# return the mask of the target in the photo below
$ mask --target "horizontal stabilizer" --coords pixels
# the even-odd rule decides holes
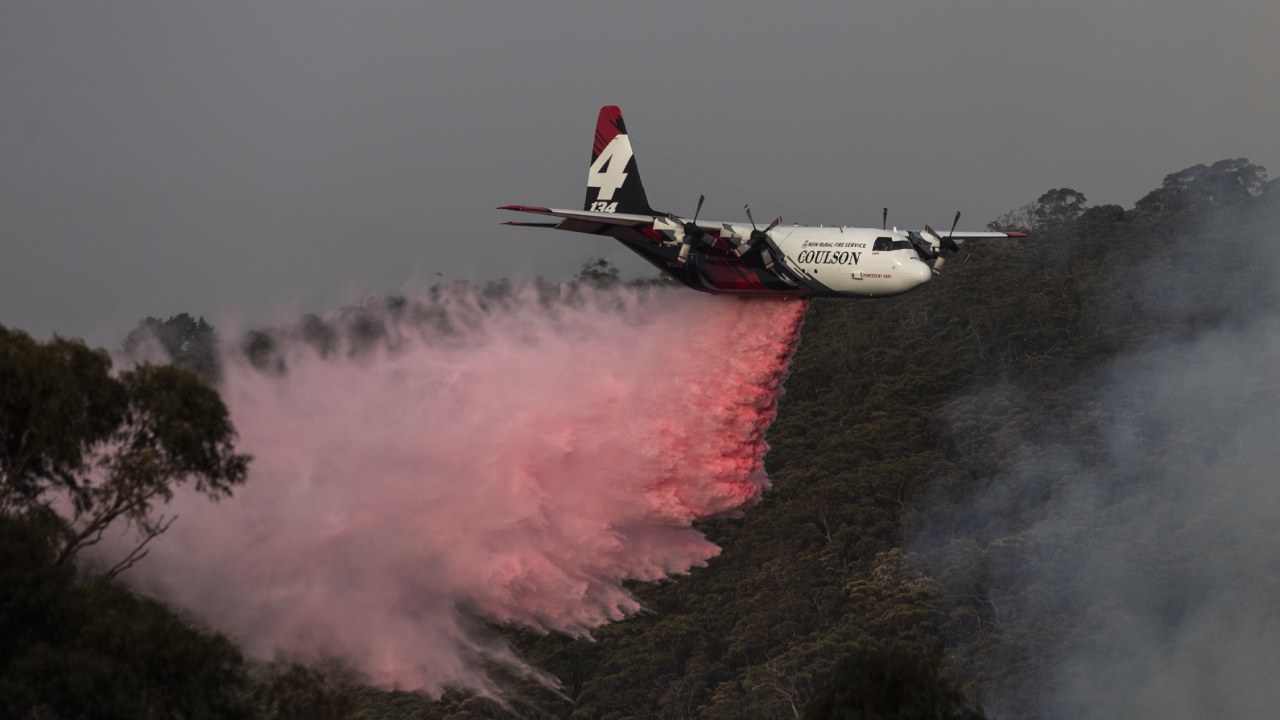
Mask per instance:
[[[505,210],[558,217],[567,219],[597,223],[605,225],[632,227],[649,226],[653,224],[655,217],[651,215],[638,215],[630,214],[556,209],[534,206],[508,205],[497,208],[501,210]]]

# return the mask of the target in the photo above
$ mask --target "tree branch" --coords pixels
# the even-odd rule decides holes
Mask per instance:
[[[145,538],[124,558],[105,572],[104,579],[111,580],[147,556],[150,550],[146,547],[153,539],[167,530],[177,518],[176,515],[167,519],[160,517],[157,523],[145,532]]]

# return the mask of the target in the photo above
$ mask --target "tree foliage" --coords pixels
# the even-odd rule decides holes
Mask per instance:
[[[57,561],[65,562],[81,549],[99,541],[108,527],[121,521],[139,530],[142,545],[164,529],[167,520],[154,513],[157,504],[169,500],[177,486],[187,485],[214,499],[225,496],[246,478],[248,456],[234,452],[235,433],[225,407],[216,391],[192,374],[174,366],[143,365],[112,376],[109,355],[74,341],[57,338],[45,343],[34,342],[25,332],[0,330],[0,513],[19,513],[58,506],[70,520]],[[121,561],[125,564],[139,557],[135,553]]]
[[[1165,176],[1161,187],[1150,192],[1136,203],[1136,210],[1153,215],[1167,215],[1179,220],[1190,212],[1207,210],[1215,207],[1238,206],[1260,197],[1268,186],[1266,169],[1243,158],[1219,160],[1209,166],[1199,164]]]
[[[221,399],[208,383],[176,365],[143,365],[112,375],[109,355],[60,337],[41,343],[20,332],[0,327],[0,718],[344,718],[350,715],[349,695],[324,672],[292,665],[253,667],[227,638],[194,627],[157,601],[138,596],[110,578],[145,552],[146,542],[169,526],[159,507],[182,485],[215,499],[227,495],[245,479],[248,456],[234,452],[235,434]],[[102,572],[76,560],[79,551],[98,541],[109,527],[125,523],[142,534],[138,548]]]
[[[218,351],[218,337],[214,328],[202,318],[193,318],[185,312],[162,321],[154,317],[147,317],[125,338],[122,348],[126,356],[140,360],[153,360],[147,354],[154,351],[153,343],[157,344],[173,364],[196,375],[210,384],[214,384],[220,379],[221,367]]]
[[[23,515],[0,515],[0,662],[0,716],[15,718],[253,718],[245,675],[245,664],[236,647],[223,637],[193,629],[160,604],[135,595],[115,583],[81,579],[73,566],[57,561],[63,550],[59,520],[43,509]]]
[[[1071,188],[1057,188],[1047,192],[1037,199],[1034,213],[1037,223],[1033,226],[1039,230],[1057,226],[1068,225],[1074,222],[1087,208],[1087,200],[1083,194]]]
[[[941,676],[941,662],[937,655],[921,657],[904,653],[881,650],[862,650],[849,656],[837,666],[827,687],[805,710],[803,717],[808,720],[982,720],[985,716],[978,710],[970,707],[963,694]]]
[[[9,512],[36,504],[52,489],[77,492],[94,463],[93,449],[107,442],[123,421],[128,402],[125,387],[109,376],[111,361],[106,352],[89,349],[79,342],[56,338],[46,343],[38,343],[24,333],[0,327],[0,512]]]

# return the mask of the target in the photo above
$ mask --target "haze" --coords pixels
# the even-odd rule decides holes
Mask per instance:
[[[1280,97],[1274,91],[1280,5],[1262,0],[1204,4],[1186,0],[1061,3],[901,2],[778,4],[645,2],[609,7],[572,2],[514,3],[57,3],[9,1],[0,8],[0,323],[43,336],[56,332],[114,346],[140,318],[185,312],[251,324],[443,278],[568,277],[590,256],[604,256],[632,275],[652,272],[621,247],[598,238],[498,226],[497,204],[518,203],[573,207],[581,203],[592,123],[601,104],[623,107],[652,203],[684,213],[706,192],[706,218],[741,219],[742,203],[788,221],[874,225],[884,205],[897,226],[945,225],[956,208],[971,229],[1055,186],[1074,186],[1095,203],[1130,204],[1171,171],[1232,156],[1280,168]]]

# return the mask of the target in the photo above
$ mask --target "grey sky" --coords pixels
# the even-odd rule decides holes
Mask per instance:
[[[781,212],[787,221],[874,225],[886,204],[898,226],[945,225],[958,208],[971,229],[1055,186],[1072,186],[1096,203],[1130,204],[1171,172],[1196,163],[1243,155],[1280,173],[1280,95],[1273,76],[1280,65],[1280,5],[1271,0],[1138,0],[806,3],[362,2],[7,2],[0,6],[0,323],[45,336],[53,331],[113,344],[141,317],[185,312],[252,323],[434,279],[522,275],[569,276],[589,256],[602,254],[632,272],[648,272],[622,248],[599,238],[502,227],[495,206],[514,202],[576,208],[582,200],[591,131],[599,105],[618,104],[624,111],[651,201],[660,208],[689,213],[701,191],[709,196],[704,217],[737,220],[746,200],[764,217]],[[755,199],[689,172],[656,153],[764,199]]]

